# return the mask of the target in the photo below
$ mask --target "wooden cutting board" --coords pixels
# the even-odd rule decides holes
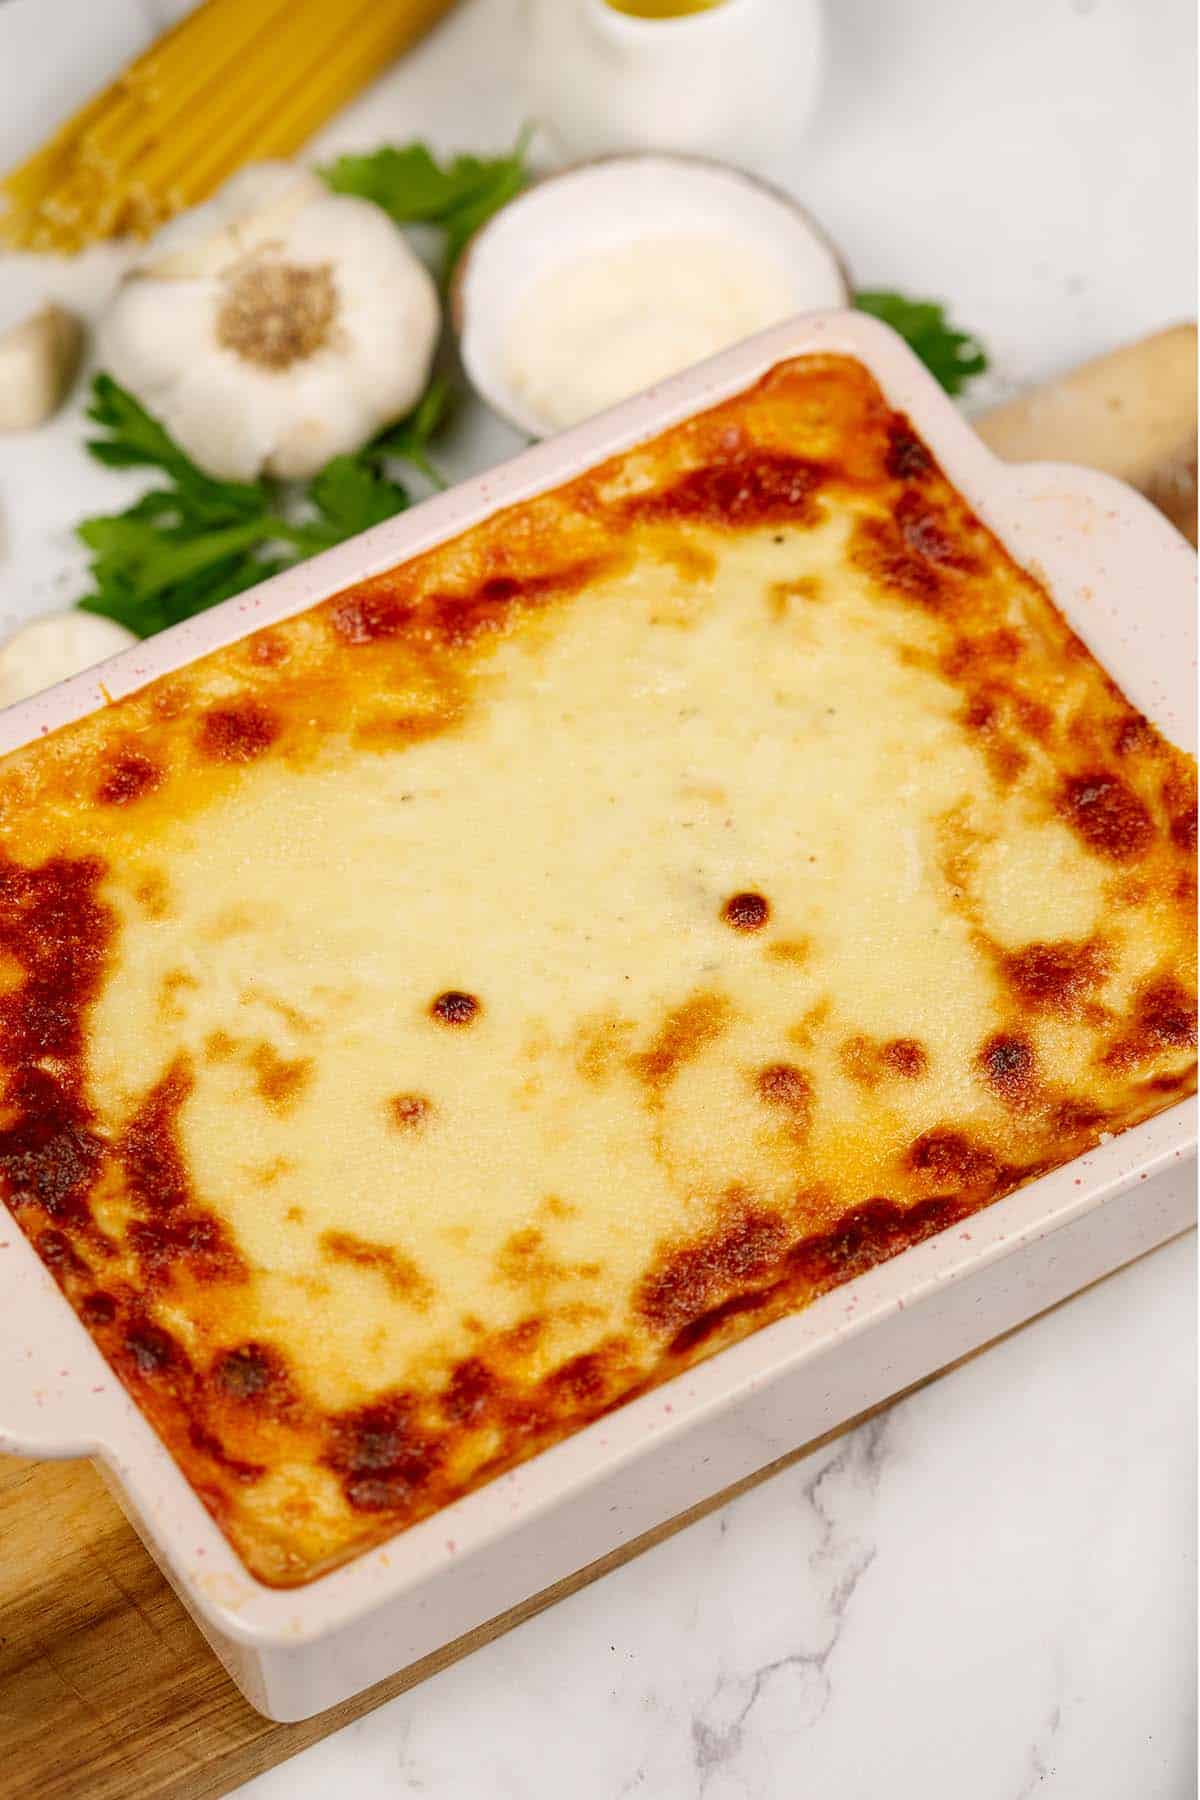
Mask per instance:
[[[534,1596],[391,1678],[312,1720],[282,1726],[256,1714],[232,1684],[89,1462],[33,1463],[0,1456],[0,1800],[214,1800],[510,1630],[895,1403],[899,1395]]]
[[[810,1444],[544,1592],[366,1693],[310,1721],[284,1726],[260,1718],[236,1691],[88,1462],[36,1464],[0,1457],[0,1800],[213,1800],[543,1610],[829,1440]],[[1196,327],[1181,325],[1088,366],[975,422],[997,452],[1020,460],[1042,457],[1092,464],[1134,482],[1196,540]]]

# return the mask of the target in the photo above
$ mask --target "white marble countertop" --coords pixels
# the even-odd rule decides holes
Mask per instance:
[[[1181,1800],[1195,1791],[1194,1240],[1157,1252],[579,1595],[243,1789],[244,1800],[384,1799],[573,1800],[766,1800],[805,1793],[831,1800],[1129,1800]],[[993,349],[996,387],[1014,387],[1195,310],[1194,8],[1182,0],[829,0],[833,66],[802,167],[775,170],[834,232],[859,282],[940,295]],[[445,148],[498,148],[521,119],[519,0],[470,0],[439,33],[323,136],[321,149],[426,135]],[[0,629],[79,593],[83,565],[69,528],[129,485],[82,457],[77,408],[38,434],[0,442]],[[17,155],[181,7],[168,0],[10,0],[0,11],[0,165]],[[104,250],[72,264],[0,258],[0,322],[50,293],[96,305],[120,262]],[[508,452],[513,435],[476,412],[465,420],[447,461],[463,473]]]

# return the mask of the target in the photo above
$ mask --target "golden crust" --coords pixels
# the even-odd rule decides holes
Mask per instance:
[[[252,1572],[277,1585],[309,1580],[669,1375],[1169,1104],[1194,1086],[1195,768],[1127,702],[1030,576],[1015,567],[857,363],[814,356],[781,365],[754,389],[644,447],[303,614],[233,645],[0,762],[0,1181],[19,1223]]]

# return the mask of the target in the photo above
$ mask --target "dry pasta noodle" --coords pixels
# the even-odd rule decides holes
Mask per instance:
[[[71,253],[100,239],[127,234],[145,236],[175,213],[202,200],[241,165],[264,157],[288,155],[446,12],[453,0],[227,0],[205,0],[0,181],[0,238],[14,248]]]

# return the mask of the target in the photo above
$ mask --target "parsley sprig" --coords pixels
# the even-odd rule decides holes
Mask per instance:
[[[373,200],[398,224],[424,224],[438,227],[444,233],[444,272],[448,275],[469,238],[492,214],[522,191],[528,180],[525,156],[530,133],[524,131],[509,154],[489,159],[463,153],[439,164],[426,145],[418,141],[402,146],[387,146],[369,155],[344,155],[319,171],[335,192]]]
[[[874,290],[856,293],[854,305],[890,326],[900,334],[950,395],[958,395],[968,383],[988,368],[987,354],[976,338],[957,329],[947,321],[945,307],[935,302],[913,300],[897,292]]]
[[[436,485],[442,485],[425,449],[448,409],[447,385],[436,377],[415,411],[355,454],[334,457],[305,487],[295,488],[270,479],[248,484],[219,481],[203,473],[179,448],[157,420],[107,374],[96,376],[87,416],[100,430],[86,445],[92,457],[111,467],[151,467],[167,478],[122,512],[85,519],[76,532],[89,551],[94,588],[79,604],[85,610],[111,617],[141,636],[150,636],[398,513],[411,503],[408,489],[388,473],[388,464],[407,460]]]

